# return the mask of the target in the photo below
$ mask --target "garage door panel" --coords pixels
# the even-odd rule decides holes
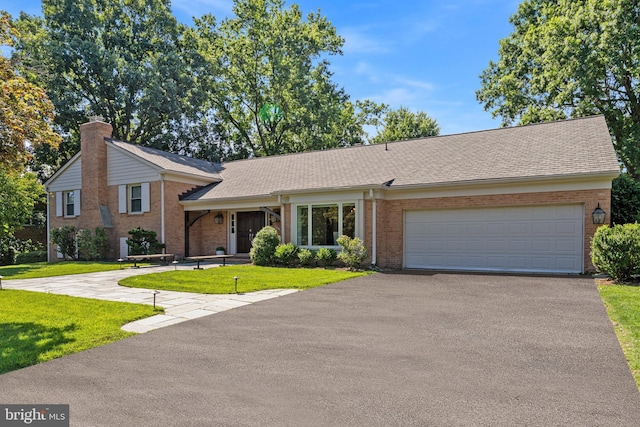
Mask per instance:
[[[527,268],[528,264],[528,258],[521,256],[512,256],[508,257],[509,262],[507,268],[504,270],[523,270]]]
[[[411,211],[405,212],[405,268],[455,269],[507,271],[582,272],[583,231],[583,209],[581,205],[547,206]]]
[[[518,239],[516,240],[510,240],[509,243],[509,248],[508,248],[510,252],[520,252],[529,250],[530,246],[530,241],[523,239]]]
[[[573,253],[577,250],[579,249],[578,244],[574,240],[568,239],[560,239],[556,240],[556,247],[555,245],[556,252],[563,253]]]
[[[508,267],[508,257],[506,256],[487,256],[487,265],[491,268],[497,269],[499,270],[504,269],[507,265]]]
[[[508,250],[508,241],[504,239],[489,239],[491,240],[487,240],[487,243],[486,248],[487,252],[498,252],[503,253]]]
[[[556,225],[555,230],[557,234],[562,234],[573,235],[576,233],[577,225],[573,222],[567,220],[563,220],[556,223]]]
[[[556,232],[557,230],[556,223],[546,220],[539,220],[531,223],[531,232],[541,235],[548,235]]]
[[[508,231],[507,225],[505,223],[501,222],[491,222],[487,224],[486,229],[487,234],[492,235],[498,236],[506,234]]]

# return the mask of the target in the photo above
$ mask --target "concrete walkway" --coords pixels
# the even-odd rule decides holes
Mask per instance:
[[[154,290],[122,287],[118,285],[118,281],[126,277],[174,270],[175,266],[149,266],[151,267],[132,268],[103,272],[41,278],[2,281],[3,288],[41,292],[112,301],[147,304],[153,305]],[[160,291],[156,296],[156,305],[165,308],[165,313],[140,320],[124,325],[122,329],[132,332],[142,333],[201,317],[206,316],[249,304],[297,292],[295,289],[275,289],[242,294],[204,294],[168,291]],[[185,270],[193,270],[193,265],[180,265],[176,269]],[[219,267],[219,264],[200,264],[204,268]]]

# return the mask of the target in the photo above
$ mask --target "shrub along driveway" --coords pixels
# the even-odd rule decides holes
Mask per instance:
[[[142,426],[171,425],[321,426],[454,425],[574,425],[637,426],[640,397],[592,279],[439,274],[431,275],[377,274],[289,295],[140,335],[109,345],[0,376],[0,403],[69,403],[72,425],[135,425]]]

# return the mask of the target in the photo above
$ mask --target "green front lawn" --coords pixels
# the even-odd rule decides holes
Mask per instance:
[[[116,262],[101,262],[79,261],[63,261],[59,262],[51,263],[44,262],[29,264],[12,265],[0,267],[0,275],[7,279],[22,279],[47,277],[96,272],[115,270],[131,265],[125,262],[123,266]],[[142,263],[138,263],[138,265],[147,265]]]
[[[637,385],[640,389],[640,286],[616,285],[602,285],[598,287],[601,296],[613,325]]]
[[[0,374],[116,341],[135,334],[120,329],[123,324],[164,312],[147,305],[105,301],[26,291],[10,290],[1,290],[0,295]]]
[[[136,276],[123,279],[118,284],[128,287],[214,294],[224,294],[235,293],[234,282],[234,276],[238,278],[238,292],[250,292],[269,289],[282,289],[286,288],[305,289],[324,285],[365,275],[370,273],[330,269],[284,268],[261,267],[246,265],[244,266],[231,266],[211,268],[204,270],[182,270]]]

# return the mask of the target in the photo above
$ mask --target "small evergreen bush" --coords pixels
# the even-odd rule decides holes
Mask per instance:
[[[252,243],[252,247],[250,251],[250,258],[255,265],[264,266],[269,266],[274,264],[274,260],[276,249],[280,242],[280,238],[275,228],[270,226],[266,226],[259,231],[255,236]]]
[[[341,235],[337,240],[337,242],[342,248],[341,252],[338,254],[338,258],[343,262],[351,269],[358,269],[367,257],[367,251],[363,244],[363,241],[357,237],[351,238],[345,235]]]
[[[74,226],[64,226],[62,227],[51,229],[51,241],[58,246],[58,251],[63,255],[64,259],[77,259],[77,249],[76,230]]]
[[[591,257],[593,265],[601,272],[605,273],[616,281],[625,281],[640,273],[640,224],[637,223],[633,224],[615,225],[613,228],[606,225],[598,228],[591,242]]]
[[[316,254],[311,250],[304,248],[299,250],[297,254],[300,264],[300,265],[305,266],[310,265],[311,263],[315,258]]]
[[[274,255],[276,260],[281,263],[285,265],[290,266],[298,259],[297,256],[299,249],[295,244],[291,243],[287,243],[285,244],[281,244],[277,246]]]
[[[329,266],[333,264],[337,258],[337,253],[334,249],[330,248],[326,248],[322,247],[317,251],[316,255],[316,259],[324,264],[324,266]]]
[[[165,244],[161,243],[157,240],[157,233],[154,231],[142,229],[140,226],[128,231],[128,233],[131,237],[126,240],[129,250],[129,255],[139,255],[156,254],[160,253],[165,246]]]

